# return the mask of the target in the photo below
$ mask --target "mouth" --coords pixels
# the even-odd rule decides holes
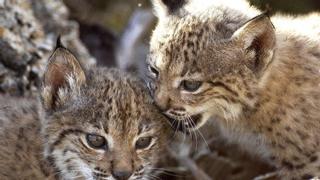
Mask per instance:
[[[198,126],[201,122],[202,116],[201,114],[195,114],[197,115],[192,115],[191,118],[182,118],[185,120],[181,120],[181,118],[177,119],[174,118],[167,115],[165,115],[168,119],[170,123],[172,128],[175,130],[177,130],[188,134],[188,131],[186,130],[193,130],[191,131],[198,129]]]

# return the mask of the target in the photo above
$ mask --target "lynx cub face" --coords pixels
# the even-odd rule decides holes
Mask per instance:
[[[169,118],[184,121],[182,129],[196,129],[201,127],[210,118],[216,116],[230,120],[236,120],[243,109],[250,108],[254,105],[257,92],[256,90],[261,77],[272,58],[275,45],[275,34],[273,26],[268,17],[264,15],[259,16],[247,22],[245,21],[246,17],[240,14],[235,21],[240,21],[241,26],[233,24],[229,18],[233,18],[226,14],[223,20],[220,19],[222,15],[213,16],[201,14],[195,15],[183,8],[184,4],[180,4],[181,7],[163,17],[159,17],[159,22],[153,34],[150,45],[150,58],[148,58],[150,75],[152,80],[149,85],[150,89],[154,92],[154,97],[155,101],[160,108]],[[157,8],[157,11],[168,11],[167,7],[175,7],[169,3]],[[156,2],[161,4],[161,0]],[[180,0],[181,3],[186,1]]]
[[[146,178],[148,174],[152,171],[152,167],[157,161],[160,152],[164,146],[166,136],[163,118],[151,104],[151,102],[145,91],[137,80],[128,77],[116,71],[107,71],[103,69],[97,69],[85,75],[75,58],[69,51],[63,48],[58,48],[52,56],[44,80],[44,88],[42,94],[42,100],[45,112],[43,117],[44,133],[46,145],[46,155],[52,157],[55,161],[63,176],[69,179],[80,176],[86,179],[98,178],[105,179],[137,179]]]
[[[12,144],[19,143],[29,147],[16,152],[17,156],[22,157],[26,154],[31,158],[36,154],[41,154],[44,148],[46,161],[50,163],[54,173],[62,179],[85,179],[90,180],[97,179],[120,180],[148,179],[152,173],[162,151],[166,145],[167,131],[167,123],[164,118],[152,104],[147,92],[139,80],[114,70],[109,70],[101,68],[95,68],[88,72],[84,72],[77,60],[68,50],[62,47],[58,47],[51,57],[44,76],[43,87],[41,91],[41,100],[42,104],[40,121],[36,117],[23,121],[29,123],[31,127],[39,127],[41,122],[41,134],[29,135],[33,133],[37,133],[36,128],[23,131],[24,142],[16,141],[14,137],[10,138],[5,134],[6,139],[1,138],[0,144]],[[28,171],[24,169],[14,177],[15,173],[9,171],[23,164],[28,159],[21,159],[16,162],[5,162],[0,156],[0,164],[6,164],[10,169],[1,168],[2,179],[10,178],[21,179],[36,178],[33,171],[38,168],[38,163],[32,161]],[[32,136],[37,137],[41,136],[44,143],[43,147],[39,147],[40,152],[30,152],[39,144],[39,138],[31,139]],[[20,121],[18,115],[7,115],[8,124],[12,118],[18,118],[18,123],[22,121],[25,114],[21,114]],[[8,151],[0,148],[0,154],[4,155]],[[7,131],[19,132],[8,128]],[[25,127],[17,123],[17,126]],[[40,157],[35,160],[43,159]],[[6,143],[11,140],[11,143]]]

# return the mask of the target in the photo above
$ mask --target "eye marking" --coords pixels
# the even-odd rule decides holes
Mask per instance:
[[[146,149],[151,145],[153,138],[149,136],[150,137],[141,137],[136,141],[135,146],[136,150]]]
[[[187,80],[183,80],[180,85],[180,86],[182,89],[183,90],[189,92],[195,92],[200,89],[200,88],[203,84],[203,82],[199,81]]]
[[[87,134],[86,137],[87,144],[92,148],[94,149],[103,150],[107,150],[108,148],[107,140],[102,136],[94,134]]]
[[[159,72],[156,68],[149,64],[148,66],[148,70],[150,74],[153,78],[158,78],[159,74]]]

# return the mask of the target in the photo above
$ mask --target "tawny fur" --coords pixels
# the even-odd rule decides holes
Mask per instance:
[[[165,145],[168,127],[164,118],[152,104],[151,99],[140,80],[115,70],[100,68],[93,68],[85,73],[73,55],[65,48],[59,47],[51,57],[45,75],[43,86],[41,90],[41,102],[34,98],[16,98],[5,96],[0,98],[0,180],[67,179],[105,179],[112,180],[117,179],[112,175],[116,172],[127,172],[132,173],[130,180],[142,178],[147,180],[154,171],[155,166]],[[108,144],[106,149],[93,149],[86,140],[86,134],[95,134],[105,137]],[[136,149],[135,144],[140,137],[153,137],[150,145],[144,149]]]
[[[154,98],[160,109],[168,116],[175,119],[187,119],[194,115],[201,114],[201,120],[196,122],[195,130],[203,125],[210,119],[219,126],[228,139],[238,142],[246,149],[273,164],[279,169],[279,176],[284,179],[309,179],[320,175],[320,57],[320,15],[315,13],[295,18],[290,16],[276,15],[269,19],[265,15],[252,19],[261,13],[241,0],[232,3],[218,0],[212,1],[210,5],[203,5],[197,1],[180,0],[180,7],[170,1],[155,0],[155,10],[159,20],[151,39],[150,57],[148,61],[151,67],[151,74],[155,74],[150,87],[154,94]],[[204,82],[199,90],[193,93],[182,90],[181,84],[184,80]],[[193,8],[196,5],[203,8]]]

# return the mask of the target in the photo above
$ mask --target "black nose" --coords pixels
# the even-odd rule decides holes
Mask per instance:
[[[113,177],[117,180],[128,180],[132,174],[132,172],[128,171],[116,171],[112,172]]]

